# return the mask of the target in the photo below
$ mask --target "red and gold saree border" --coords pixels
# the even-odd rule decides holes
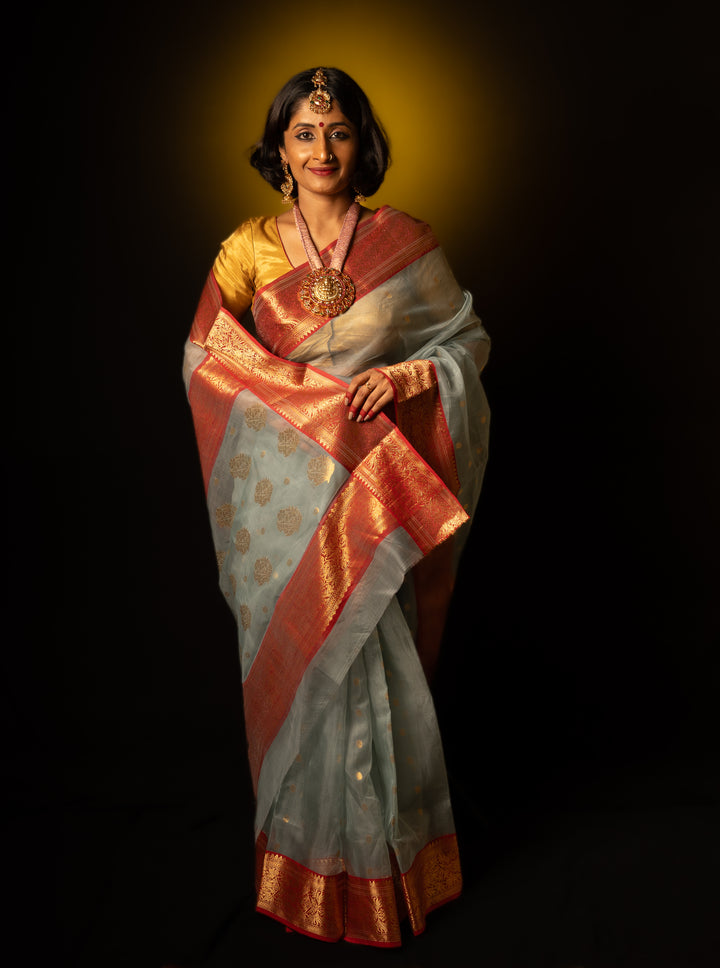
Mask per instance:
[[[208,354],[191,373],[188,389],[188,398],[192,412],[205,490],[207,494],[211,473],[224,438],[226,427],[236,398],[242,387],[226,368]],[[203,288],[189,336],[190,341],[202,347],[222,305],[221,293],[214,276],[210,273]]]
[[[430,227],[397,210],[388,207],[380,210],[375,217],[360,225],[345,264],[345,270],[353,280],[356,292],[356,303],[378,286],[438,246],[438,242]],[[258,333],[275,354],[285,357],[310,335],[324,325],[328,320],[308,313],[300,303],[297,296],[299,286],[309,269],[305,264],[294,269],[258,290],[253,305],[253,312]]]
[[[317,939],[333,942],[343,939],[349,942],[381,947],[398,947],[401,943],[400,923],[406,916],[414,935],[425,931],[427,914],[462,894],[462,878],[456,836],[451,834],[433,840],[420,850],[409,870],[404,874],[399,872],[391,847],[390,855],[394,870],[394,876],[376,879],[352,876],[344,872],[333,875],[319,874],[283,855],[269,850],[265,834],[261,834],[256,843],[256,909],[297,931]]]
[[[371,491],[405,528],[425,555],[467,520],[467,514],[436,472],[419,455],[390,420],[381,414],[372,421],[361,424],[348,420],[344,402],[345,383],[309,365],[294,363],[274,356],[248,334],[225,309],[221,308],[204,344],[207,354],[228,371],[240,387],[246,387],[268,406],[308,437],[314,440]],[[212,413],[207,409],[196,421],[199,434],[210,436],[215,432]],[[203,363],[194,373],[191,383],[203,373]]]
[[[219,363],[208,355],[193,372],[188,393],[195,430],[205,491],[207,495],[211,474],[224,439],[227,424],[231,414],[236,397],[242,388],[227,370]]]
[[[458,493],[460,485],[455,456],[455,448],[449,432],[440,396],[436,370],[431,360],[413,360],[378,368],[392,383],[396,409],[396,421],[399,429],[423,458],[437,473],[454,494]]]
[[[295,571],[279,597],[259,650],[242,687],[250,768],[254,788],[257,793],[260,773],[264,759],[292,706],[299,686],[311,661],[322,646],[352,592],[357,587],[383,539],[397,526],[391,513],[358,481],[350,478],[341,489],[316,530]],[[359,527],[357,522],[365,522],[365,527]]]
[[[218,311],[222,305],[222,295],[216,280],[211,270],[203,287],[191,328],[189,338],[193,343],[202,346],[215,320]]]

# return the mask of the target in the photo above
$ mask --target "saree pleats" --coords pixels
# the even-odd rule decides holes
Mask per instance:
[[[428,911],[460,893],[462,883],[442,754],[432,700],[397,601],[393,601],[352,664],[347,677],[323,711],[323,718],[307,729],[308,739],[289,768],[265,824],[258,837],[258,905],[262,910],[310,934],[334,940],[340,937],[385,945],[399,944],[399,923],[407,915],[413,932],[422,931]],[[295,884],[295,894],[288,897],[279,885]],[[321,911],[315,903],[320,897],[331,899]]]
[[[244,329],[225,307],[215,277],[208,279],[186,349],[185,375],[197,436],[222,590],[237,619],[250,764],[256,798],[257,908],[289,926],[319,939],[397,946],[404,918],[416,934],[424,929],[427,912],[460,894],[462,881],[441,742],[432,699],[418,651],[452,589],[452,578],[478,496],[486,455],[488,409],[478,377],[487,355],[487,338],[426,225],[384,208],[356,239],[352,252],[358,299],[339,319],[311,323],[295,307],[299,270],[288,272],[258,295],[254,308],[256,336]],[[372,366],[384,370],[394,386],[395,409],[363,424],[348,420],[343,393],[350,376]]]

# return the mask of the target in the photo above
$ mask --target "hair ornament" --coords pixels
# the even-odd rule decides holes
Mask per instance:
[[[313,112],[319,114],[327,114],[332,109],[332,97],[326,88],[327,78],[325,73],[321,67],[315,73],[312,78],[314,89],[309,96],[309,109]]]

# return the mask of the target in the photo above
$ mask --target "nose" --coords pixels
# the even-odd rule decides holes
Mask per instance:
[[[321,134],[316,143],[316,149],[315,154],[318,160],[324,162],[328,162],[333,159],[333,155],[329,143],[324,134]]]

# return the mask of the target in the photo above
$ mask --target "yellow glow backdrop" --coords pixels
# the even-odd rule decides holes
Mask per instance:
[[[369,0],[330,5],[275,2],[229,13],[213,27],[217,38],[210,48],[190,49],[181,87],[173,91],[173,118],[167,116],[168,105],[157,104],[157,111],[164,112],[183,203],[201,224],[217,226],[222,238],[247,216],[283,211],[280,198],[248,163],[249,148],[262,133],[267,109],[282,84],[297,71],[319,65],[341,67],[363,87],[389,136],[393,161],[381,190],[367,202],[374,208],[386,203],[428,221],[449,251],[487,231],[493,205],[507,191],[507,176],[495,147],[515,137],[502,106],[507,69],[477,13],[470,20],[449,2],[402,4]]]

